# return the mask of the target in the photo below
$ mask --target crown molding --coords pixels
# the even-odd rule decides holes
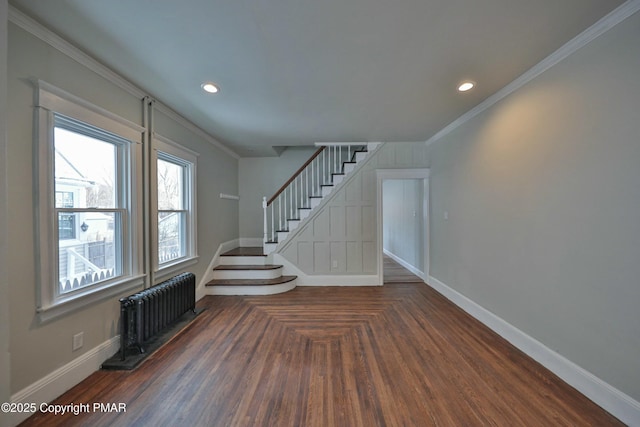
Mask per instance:
[[[137,98],[142,99],[148,96],[156,100],[156,109],[182,126],[191,131],[233,158],[239,159],[240,155],[220,142],[208,133],[169,107],[102,63],[98,61],[65,39],[61,37],[38,22],[13,6],[9,5],[9,21],[48,44],[60,52]]]
[[[512,93],[518,90],[541,74],[560,62],[569,56],[640,10],[640,0],[628,0],[575,37],[501,89],[433,135],[424,143],[428,146],[437,141],[479,114],[488,109]]]
[[[165,104],[156,100],[155,109],[191,131],[204,139],[211,144],[225,153],[236,159],[241,159],[240,155],[228,147],[224,145],[205,131],[185,118]]]

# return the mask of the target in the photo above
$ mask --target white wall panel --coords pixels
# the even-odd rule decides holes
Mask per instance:
[[[371,155],[366,164],[349,176],[343,186],[332,193],[327,201],[310,220],[311,226],[292,237],[292,242],[286,244],[281,253],[287,260],[295,264],[306,274],[349,274],[368,275],[377,273],[377,184],[375,171],[379,168],[419,168],[428,167],[428,147],[423,143],[387,143]],[[336,261],[338,266],[331,268],[331,261]],[[313,259],[313,263],[307,262],[309,257]],[[311,246],[313,254],[307,251]]]

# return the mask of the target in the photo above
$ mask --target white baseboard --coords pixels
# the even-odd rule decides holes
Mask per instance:
[[[117,335],[85,353],[60,368],[57,369],[41,379],[30,385],[11,396],[11,403],[35,403],[38,407],[43,403],[48,403],[79,383],[91,374],[100,369],[102,363],[116,353],[120,347],[120,336]],[[16,425],[23,421],[31,415],[31,413],[14,413],[11,421],[11,425]]]
[[[308,275],[302,271],[296,266],[281,255],[277,253],[269,254],[274,264],[283,265],[283,275],[293,275],[297,276],[296,282],[297,286],[380,286],[382,282],[378,275],[350,275],[346,274],[340,275]]]
[[[629,426],[640,426],[640,403],[564,357],[550,349],[538,341],[435,278],[430,276],[427,284],[433,288],[462,309],[501,336],[587,397]]]
[[[396,255],[385,249],[383,249],[383,253],[388,256],[403,267],[408,270],[415,275],[422,279],[426,281],[426,276],[424,272],[418,269],[407,262]]]
[[[206,270],[197,286],[196,291],[196,301],[198,301],[206,295],[208,294],[205,286],[209,281],[213,279],[213,269],[218,265],[221,254],[235,248],[240,246],[240,239],[235,239],[230,241],[224,242],[220,244],[216,252],[212,258]]]

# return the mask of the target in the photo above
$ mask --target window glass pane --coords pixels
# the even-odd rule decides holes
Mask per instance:
[[[158,212],[158,263],[162,264],[185,256],[185,246],[184,242],[185,236],[185,212]]]
[[[117,145],[61,128],[57,126],[54,130],[54,153],[56,208],[112,208],[116,207],[116,163]]]
[[[158,175],[158,210],[179,210],[183,209],[183,183],[184,167],[174,163],[160,159],[159,158],[157,163]]]
[[[121,275],[119,266],[121,265],[116,247],[120,244],[120,236],[114,231],[122,229],[119,225],[120,214],[112,212],[58,212],[59,242],[58,246],[59,288],[60,293],[64,293]],[[67,224],[73,224],[75,234],[74,238],[62,238],[62,231],[68,229]]]

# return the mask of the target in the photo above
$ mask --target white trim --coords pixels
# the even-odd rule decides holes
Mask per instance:
[[[134,96],[141,99],[149,95],[144,91],[130,82],[120,75],[82,51],[61,37],[9,4],[9,21],[43,41],[70,58]],[[196,134],[235,159],[242,157],[231,149],[218,141],[208,133],[160,101],[156,101],[156,109],[182,126]]]
[[[357,172],[370,162],[374,156],[373,154],[385,143],[369,143],[366,157],[357,163],[352,170],[347,173],[342,181],[333,186],[330,193],[322,197],[315,207],[312,201],[312,211],[303,219],[302,219],[295,229],[290,231],[283,239],[278,238],[278,242],[276,247],[272,253],[284,251],[293,241],[295,236],[300,233],[311,220],[321,213],[324,207],[338,194],[340,190],[353,180]]]
[[[315,141],[314,146],[318,147],[327,146],[350,146],[367,145],[370,143],[365,141],[364,141],[362,142],[316,142]]]
[[[9,7],[9,21],[53,47],[55,49],[79,63],[127,92],[139,98],[143,98],[146,94],[142,90],[107,67],[68,42],[58,35],[23,13],[10,4]]]
[[[94,372],[100,369],[102,363],[117,352],[120,346],[120,336],[116,335],[108,340],[78,357],[73,360],[11,396],[11,403],[35,403],[39,406],[42,403],[46,403],[50,402],[86,378]],[[12,425],[17,425],[33,414],[27,413],[15,413],[12,420]]]
[[[201,137],[211,144],[225,153],[236,159],[240,159],[242,157],[234,151],[232,149],[221,143],[216,139],[205,131],[179,114],[169,107],[160,101],[157,101],[155,106],[157,110],[192,132]]]
[[[161,151],[181,157],[188,155],[192,158],[188,159],[193,163],[197,163],[197,159],[200,155],[198,152],[191,150],[176,142],[168,138],[154,132],[152,138],[166,145]],[[158,150],[157,149],[154,145],[154,149]],[[171,146],[174,150],[170,149]]]
[[[8,0],[0,0],[0,276],[4,280],[0,280],[0,379],[0,402],[8,402],[10,398],[11,370],[10,339],[9,292],[9,278],[8,253],[8,218],[7,153],[8,134],[7,130],[8,120],[8,86],[7,82],[8,68]],[[0,412],[0,426],[8,425],[9,414]]]
[[[233,240],[221,243],[212,258],[196,289],[196,300],[198,301],[206,295],[208,294],[207,290],[205,286],[207,283],[213,279],[213,269],[219,264],[220,260],[220,255],[223,253],[240,246],[240,239],[235,239]]]
[[[34,134],[35,194],[35,227],[37,242],[37,286],[36,291],[38,322],[47,322],[72,311],[84,308],[88,304],[141,285],[144,280],[142,273],[142,240],[142,184],[139,180],[142,169],[142,139],[145,129],[102,108],[41,80],[32,80],[36,94]],[[122,228],[119,248],[122,265],[121,276],[67,295],[59,295],[55,287],[58,283],[57,260],[58,246],[57,229],[55,220],[54,185],[53,173],[54,165],[53,151],[54,133],[54,113],[65,116],[73,121],[83,122],[112,133],[125,140],[127,144],[117,144],[118,160],[116,164],[118,176],[122,179],[116,190],[120,200],[114,210],[122,211],[120,223]]]
[[[430,168],[408,168],[404,169],[376,169],[376,188],[377,236],[377,269],[381,286],[384,280],[383,267],[383,181],[390,179],[424,179],[423,207],[424,235],[421,240],[424,245],[424,272],[418,276],[424,279],[429,276],[430,266],[430,220],[429,216],[430,208],[429,200],[430,196],[430,187],[429,182],[430,172]]]
[[[236,195],[232,195],[224,193],[220,193],[219,196],[220,199],[237,200],[241,199],[240,198],[240,197]]]
[[[392,259],[403,267],[408,270],[412,273],[425,281],[426,281],[426,277],[425,273],[421,271],[417,268],[409,263],[398,256],[383,248],[383,253]]]
[[[32,83],[37,90],[36,106],[41,107],[54,112],[58,112],[101,128],[107,128],[111,132],[137,143],[141,143],[142,134],[147,130],[141,126],[73,94],[44,81],[37,79],[31,79]]]
[[[150,174],[149,185],[152,190],[149,196],[150,204],[149,211],[153,213],[148,220],[150,225],[150,237],[152,258],[151,263],[154,274],[153,281],[157,283],[157,276],[165,277],[178,270],[198,261],[197,228],[197,167],[198,153],[184,147],[180,144],[158,134],[153,133],[150,165]],[[158,261],[158,188],[157,169],[158,159],[185,167],[183,187],[185,200],[183,208],[186,214],[186,240],[184,256],[178,260],[160,265]]]
[[[640,0],[628,0],[568,42],[501,89],[433,135],[424,143],[428,146],[440,139],[480,113],[488,109],[512,93],[518,90],[538,76],[620,23],[640,10]]]
[[[475,318],[559,377],[574,388],[623,422],[631,426],[640,426],[640,403],[559,354],[550,349],[540,342],[510,324],[504,320],[432,276],[429,276],[428,285],[440,293],[456,305]]]
[[[381,286],[381,279],[376,275],[308,275],[291,262],[278,253],[271,253],[268,257],[274,264],[283,265],[283,275],[293,275],[297,276],[296,285],[299,286]]]
[[[272,295],[286,292],[296,288],[296,279],[285,283],[274,285],[241,286],[217,286],[207,287],[207,295],[225,295],[229,296],[234,295]]]

